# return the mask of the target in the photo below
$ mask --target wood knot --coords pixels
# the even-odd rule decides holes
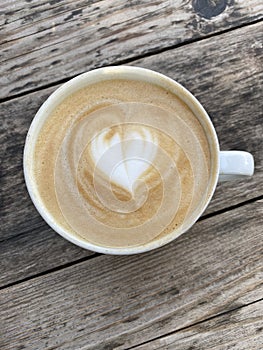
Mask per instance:
[[[226,8],[229,2],[228,0],[193,0],[192,4],[193,8],[198,15],[207,19],[211,19],[213,17],[217,16],[223,12]]]

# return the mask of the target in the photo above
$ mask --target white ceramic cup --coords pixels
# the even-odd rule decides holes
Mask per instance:
[[[220,151],[216,132],[208,115],[202,106],[194,96],[186,89],[178,83],[171,79],[159,73],[144,68],[125,66],[116,66],[97,69],[80,75],[64,84],[53,93],[44,103],[40,108],[33,120],[27,135],[24,151],[24,175],[28,191],[33,202],[40,214],[49,225],[59,234],[71,242],[81,247],[98,252],[109,254],[117,254],[124,255],[140,253],[160,247],[172,241],[190,228],[199,218],[209,203],[219,180],[235,180],[253,175],[254,167],[253,157],[250,153],[242,151]],[[176,230],[159,239],[158,238],[148,243],[141,246],[121,248],[104,247],[89,242],[71,232],[67,231],[56,222],[51,213],[46,210],[38,191],[34,177],[33,164],[34,147],[39,133],[45,121],[52,111],[67,97],[76,91],[90,84],[110,79],[126,79],[144,81],[156,84],[174,93],[185,102],[199,120],[206,134],[209,144],[211,156],[211,170],[206,199],[194,217],[185,225],[183,230]]]

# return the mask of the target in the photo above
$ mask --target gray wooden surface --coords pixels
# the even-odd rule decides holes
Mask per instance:
[[[0,316],[0,349],[193,349],[261,349],[263,341],[262,321],[262,238],[263,146],[262,99],[263,65],[263,6],[261,1],[128,1],[34,1],[1,1],[0,17],[1,55],[0,81],[1,153]],[[141,66],[159,71],[177,80],[193,92],[209,113],[217,131],[222,149],[242,149],[250,151],[255,157],[255,175],[247,181],[219,184],[211,204],[197,224],[187,233],[174,242],[156,251],[138,256],[126,257],[105,256],[81,249],[62,239],[45,224],[34,208],[26,191],[22,170],[22,154],[26,133],[34,115],[47,96],[63,82],[82,72],[100,66],[121,63]]]
[[[75,1],[66,0],[60,1],[30,1],[22,0],[10,2],[5,0],[2,5],[3,41],[1,57],[2,61],[0,75],[2,75],[1,98],[17,95],[26,91],[30,91],[57,81],[67,79],[89,69],[106,65],[122,63],[130,61],[139,56],[143,56],[171,48],[179,44],[184,43],[248,23],[257,21],[262,18],[263,8],[263,3],[257,0],[213,1],[208,1],[207,11],[203,10],[200,16],[193,8],[192,1],[172,0],[153,1],[145,0],[139,0]],[[224,3],[229,3],[222,14],[215,16],[208,20],[204,16],[210,16],[215,6],[213,3]]]
[[[137,256],[123,257],[101,255],[66,268],[27,281],[2,290],[2,301],[0,305],[0,319],[6,321],[2,323],[3,340],[2,347],[9,349],[21,347],[39,349],[125,349],[187,327],[228,311],[237,310],[262,298],[262,280],[263,276],[262,261],[263,242],[262,237],[263,209],[261,200],[198,222],[189,232],[174,242],[158,250]]]
[[[211,349],[211,342],[213,345],[213,349],[216,350],[224,349],[243,350],[248,350],[258,349],[260,342],[262,343],[262,318],[263,302],[261,302],[244,307],[213,318],[207,321],[201,322],[185,329],[180,332],[175,332],[172,334],[158,339],[134,348],[137,350],[172,350],[197,349],[201,350],[206,349]]]

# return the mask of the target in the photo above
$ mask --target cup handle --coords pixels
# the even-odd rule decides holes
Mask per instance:
[[[248,177],[253,175],[254,171],[254,161],[253,157],[250,153],[243,151],[220,151],[220,158],[219,177],[219,181],[237,180]]]

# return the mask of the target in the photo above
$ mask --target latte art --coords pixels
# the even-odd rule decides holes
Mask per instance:
[[[90,149],[91,158],[98,169],[103,172],[106,176],[110,176],[110,181],[122,187],[131,193],[133,192],[133,186],[143,173],[147,171],[154,159],[156,154],[156,149],[155,145],[158,141],[156,135],[148,128],[139,125],[129,126],[120,125],[112,128],[107,129],[95,136],[91,142]]]
[[[193,114],[177,97],[159,87],[147,83],[128,81],[105,81],[83,89],[63,101],[52,114],[40,134],[35,156],[36,162],[35,172],[39,191],[48,210],[52,212],[57,221],[68,230],[94,244],[111,247],[126,247],[146,244],[176,230],[180,232],[206,199],[206,194],[210,164],[208,160],[209,150],[202,128]],[[99,97],[93,98],[93,91],[100,89]],[[136,93],[125,94],[127,87]],[[154,93],[159,99],[151,100]]]

